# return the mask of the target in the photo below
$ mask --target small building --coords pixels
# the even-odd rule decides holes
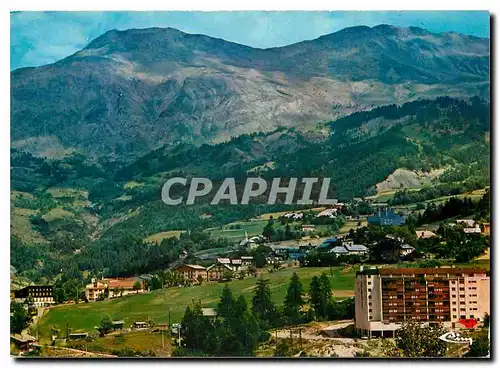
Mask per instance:
[[[272,265],[279,265],[284,263],[284,257],[281,255],[280,255],[273,252],[266,257],[266,263]]]
[[[108,293],[108,287],[107,283],[100,281],[96,281],[94,279],[92,283],[86,285],[85,293],[87,301],[97,301],[102,294],[102,297],[107,297]]]
[[[38,308],[39,307],[48,306],[54,304],[55,302],[53,298],[53,285],[32,285],[19,290],[14,290],[14,296],[16,301],[23,303],[29,298],[33,301],[34,306]]]
[[[130,278],[106,279],[96,280],[92,280],[92,283],[86,285],[85,293],[88,301],[95,301],[101,298],[115,298],[130,294],[143,293],[144,291],[144,281],[141,277],[135,278]],[[135,289],[138,282],[139,284],[139,289]]]
[[[213,323],[217,317],[217,312],[212,308],[203,308],[201,309],[203,317],[205,317],[212,321]]]
[[[186,280],[193,282],[198,282],[199,279],[206,280],[207,275],[206,268],[200,265],[190,264],[181,264],[173,268],[173,271],[182,274]]]
[[[326,209],[322,211],[315,216],[318,218],[320,217],[335,218],[337,213],[337,209],[335,208],[329,208],[331,209]]]
[[[343,255],[347,255],[349,253],[345,247],[343,246],[335,246],[328,252],[331,253],[332,253],[338,256]]]
[[[368,249],[366,246],[357,244],[344,244],[344,246],[347,250],[349,254],[362,255],[368,253]]]
[[[479,224],[477,223],[472,227],[464,227],[463,229],[464,233],[468,234],[472,234],[474,233],[478,234],[482,233],[482,231]]]
[[[254,264],[254,257],[252,256],[241,256],[242,266],[243,267],[248,267]]]
[[[313,224],[309,225],[302,225],[302,228],[301,228],[303,232],[312,232],[316,230],[315,225],[311,225]]]
[[[132,327],[132,328],[137,329],[145,329],[149,327],[149,323],[147,322],[141,321],[140,321],[133,322]]]
[[[458,219],[460,220],[456,220],[456,223],[465,227],[473,227],[477,224],[476,223],[473,219]]]
[[[169,325],[167,324],[157,324],[155,327],[156,330],[161,332],[164,331],[168,331],[169,329]]]
[[[399,226],[404,224],[406,220],[404,217],[397,214],[395,212],[393,209],[386,209],[384,210],[379,210],[377,214],[372,216],[368,216],[367,220],[369,224],[384,226],[388,226],[393,225]]]
[[[415,249],[415,248],[407,244],[401,244],[400,247],[400,255],[402,256],[406,256],[412,253]]]
[[[36,343],[36,339],[34,337],[27,335],[15,334],[11,334],[10,337],[11,342],[13,343],[18,350],[25,351],[29,350],[32,346],[35,341]]]
[[[416,235],[418,239],[426,239],[437,236],[434,232],[427,230],[419,230],[421,231],[416,231]]]
[[[117,320],[119,321],[113,321],[112,323],[114,331],[115,330],[119,330],[123,329],[123,328],[125,321],[121,320]]]
[[[131,278],[115,279],[111,279],[107,280],[108,286],[109,297],[111,298],[120,297],[124,295],[142,293],[145,291],[144,286],[145,283],[141,278]],[[137,284],[139,282],[139,289],[134,288]]]
[[[88,333],[72,333],[68,335],[68,339],[71,340],[86,339],[88,337]]]
[[[490,223],[483,223],[482,226],[482,234],[485,236],[489,236],[490,234]]]

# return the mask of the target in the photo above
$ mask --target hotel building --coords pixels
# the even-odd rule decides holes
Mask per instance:
[[[441,323],[448,328],[461,328],[466,320],[483,321],[485,313],[490,314],[490,278],[483,269],[475,268],[461,268],[448,267],[444,268],[375,268],[360,270],[356,277],[355,306],[355,324],[357,329],[362,335],[382,337],[393,337],[403,321],[415,321],[425,323]]]

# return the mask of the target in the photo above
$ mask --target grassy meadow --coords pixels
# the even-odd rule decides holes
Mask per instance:
[[[224,283],[211,282],[187,288],[175,287],[144,294],[126,296],[113,300],[57,306],[49,310],[40,321],[38,325],[40,337],[45,341],[50,340],[50,328],[53,326],[65,332],[67,322],[73,332],[88,332],[93,330],[94,326],[98,326],[104,315],[109,314],[113,320],[124,320],[127,328],[133,321],[144,321],[149,318],[156,323],[168,323],[169,308],[171,312],[171,323],[179,322],[183,315],[186,307],[194,299],[200,299],[204,307],[215,307],[218,302]],[[312,278],[325,272],[330,276],[330,267],[322,268],[295,268],[285,269],[265,275],[270,281],[270,285],[273,295],[273,300],[278,304],[283,302],[288,284],[293,272],[297,272],[306,292]],[[343,267],[332,267],[333,277],[332,283],[334,296],[340,299],[354,295],[355,270],[353,268],[346,273]],[[243,280],[235,280],[229,283],[235,297],[244,294],[250,304],[257,278],[248,278]]]

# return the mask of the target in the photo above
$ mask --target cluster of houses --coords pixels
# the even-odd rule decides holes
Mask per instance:
[[[249,271],[249,267],[253,265],[254,260],[252,256],[243,256],[238,258],[217,258],[215,263],[206,268],[204,266],[193,264],[187,264],[183,263],[175,265],[172,269],[172,271],[182,274],[185,280],[196,283],[204,281],[218,281],[222,280],[230,273],[230,275],[247,273]]]
[[[472,219],[460,219],[455,221],[457,226],[461,226],[463,229],[464,233],[472,234],[476,233],[477,234],[489,235],[490,233],[490,223],[482,223],[482,224]]]
[[[147,277],[141,277],[122,278],[110,279],[92,279],[91,283],[86,285],[85,292],[86,299],[89,301],[95,301],[101,298],[114,298],[124,296],[124,295],[141,293],[145,292],[145,282],[147,281]]]
[[[472,219],[459,219],[454,223],[449,225],[456,226],[460,226],[465,234],[481,234],[485,236],[490,236],[490,223],[479,223]],[[438,236],[437,234],[432,231],[428,230],[419,230],[415,232],[418,239],[426,239]]]

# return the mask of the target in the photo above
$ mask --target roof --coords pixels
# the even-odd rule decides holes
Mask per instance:
[[[120,288],[129,289],[133,289],[134,284],[138,282],[142,285],[141,281],[140,281],[133,279],[126,279],[122,280],[120,279],[117,279],[113,280],[108,280],[108,287],[111,289]]]
[[[415,249],[415,248],[407,244],[403,244],[399,247],[401,247],[401,249]]]
[[[368,252],[368,248],[366,246],[362,245],[355,245],[357,244],[351,245],[347,245],[346,243],[345,247],[349,252],[354,251]]]
[[[217,258],[217,262],[224,264],[230,264],[231,262],[232,261],[228,258]]]
[[[189,268],[201,270],[205,270],[205,267],[201,266],[202,265],[188,264],[181,264],[177,266],[173,269],[176,269],[180,268],[184,266]]]
[[[111,323],[116,324],[123,324],[126,322],[122,320],[117,320],[119,321],[114,321]]]
[[[10,337],[15,340],[19,342],[33,342],[37,339],[29,335],[13,334],[11,334]]]
[[[219,265],[224,267],[231,271],[232,271],[232,268],[228,265],[224,263],[223,263],[218,262],[213,264],[206,268],[208,269],[205,270],[209,271],[213,268]]]
[[[242,256],[241,259],[244,260],[253,260],[254,257],[252,256]]]
[[[333,243],[337,242],[337,238],[330,238],[326,239],[323,243]]]
[[[203,316],[217,316],[217,312],[212,308],[203,308],[201,309]]]
[[[437,235],[433,232],[428,230],[425,230],[421,231],[415,231],[417,238],[429,238]]]
[[[347,249],[346,249],[342,246],[337,246],[333,248],[329,251],[332,253],[340,254],[344,254],[348,253]]]

